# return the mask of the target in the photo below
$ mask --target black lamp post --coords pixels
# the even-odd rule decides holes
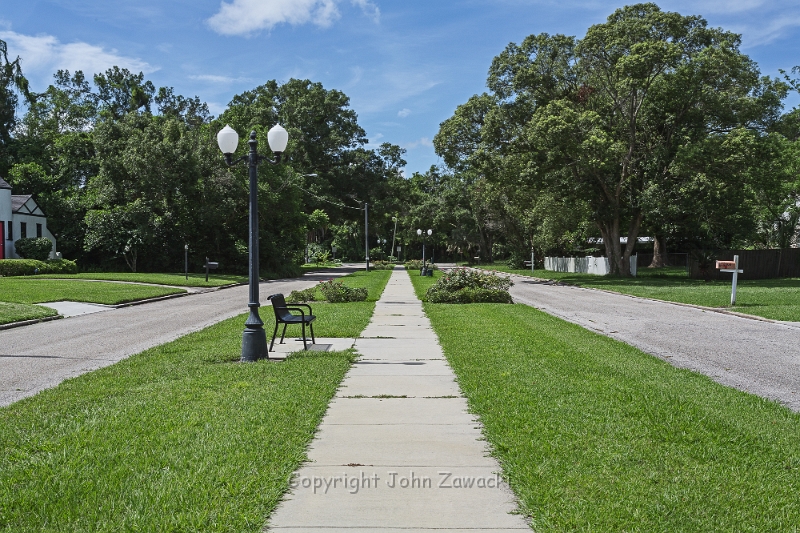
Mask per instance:
[[[417,235],[423,237],[423,251],[422,258],[423,264],[420,275],[424,276],[428,275],[428,271],[425,258],[425,251],[426,237],[432,235],[432,229],[428,229],[427,232],[423,232],[421,229],[417,229]]]
[[[259,251],[257,194],[258,190],[257,168],[260,161],[278,165],[288,142],[288,134],[284,128],[279,125],[274,126],[268,133],[268,141],[275,158],[271,160],[257,153],[256,131],[252,131],[248,142],[250,147],[249,154],[234,161],[231,156],[236,150],[238,143],[238,133],[227,125],[217,135],[218,144],[225,157],[226,164],[230,166],[243,161],[247,162],[249,169],[249,306],[250,314],[245,323],[245,329],[243,333],[241,361],[252,362],[269,357],[266,335],[258,311],[260,306],[259,295]]]

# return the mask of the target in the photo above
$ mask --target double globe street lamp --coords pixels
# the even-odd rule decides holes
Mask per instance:
[[[432,229],[428,229],[427,232],[423,232],[421,229],[417,229],[417,235],[423,237],[423,249],[422,260],[423,264],[420,275],[424,276],[428,275],[428,269],[426,264],[425,255],[425,251],[426,237],[432,235]]]
[[[268,131],[268,143],[275,156],[274,160],[258,154],[257,149],[256,131],[252,131],[248,142],[250,149],[249,154],[233,160],[232,157],[237,148],[239,138],[237,132],[227,124],[217,135],[218,145],[224,155],[226,164],[232,166],[240,162],[246,162],[249,168],[249,307],[250,313],[245,325],[242,342],[241,362],[249,362],[269,358],[266,336],[258,311],[259,305],[259,256],[258,205],[257,201],[258,185],[257,171],[259,163],[266,162],[275,165],[279,164],[288,142],[288,132],[279,124]]]

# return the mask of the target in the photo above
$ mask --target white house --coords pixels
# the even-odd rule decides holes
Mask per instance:
[[[56,238],[48,231],[46,216],[31,195],[12,195],[11,186],[0,177],[0,259],[19,258],[15,252],[14,241],[27,237],[45,237],[53,243],[53,250],[50,257],[55,258]]]

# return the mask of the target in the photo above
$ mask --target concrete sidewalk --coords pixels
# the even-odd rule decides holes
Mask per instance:
[[[363,532],[399,530],[456,532],[531,530],[520,516],[511,513],[517,508],[513,494],[499,479],[499,466],[487,453],[478,422],[468,413],[465,401],[405,271],[395,270],[378,304],[371,321],[354,346],[362,356],[346,376],[323,421],[308,453],[310,461],[296,473],[291,491],[270,519],[268,529],[278,531],[335,533],[356,530]]]

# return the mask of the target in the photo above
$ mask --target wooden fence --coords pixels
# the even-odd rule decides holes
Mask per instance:
[[[744,272],[739,275],[739,279],[764,279],[790,277],[800,277],[800,248],[790,248],[788,249],[760,250],[741,250],[725,251],[717,253],[715,259],[732,261],[734,255],[739,255],[739,266]],[[731,274],[719,272],[713,263],[705,277],[696,260],[689,258],[689,270],[691,278],[704,278],[725,280],[730,279]]]
[[[669,253],[667,259],[669,266],[678,267],[683,267],[688,270],[689,266],[687,253]],[[646,268],[651,264],[654,253],[638,253],[638,268]]]

